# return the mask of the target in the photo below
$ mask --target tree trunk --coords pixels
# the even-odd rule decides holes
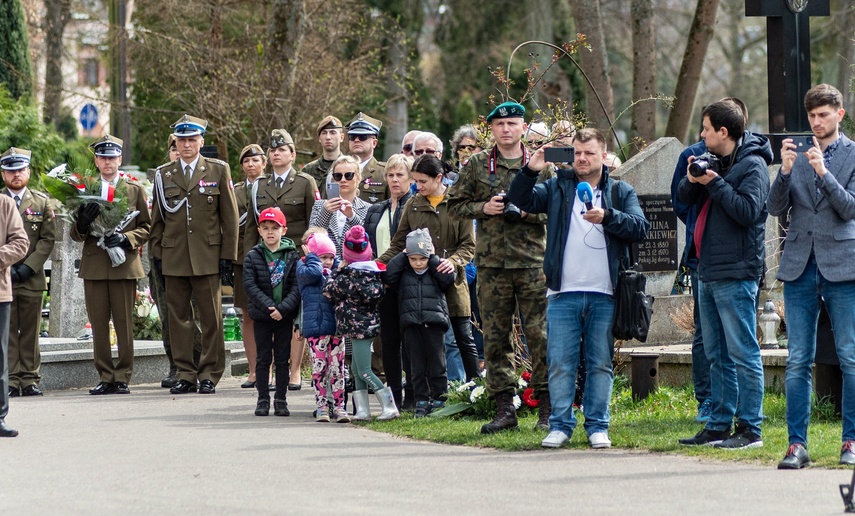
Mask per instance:
[[[586,35],[591,50],[582,49],[579,53],[579,59],[581,67],[592,83],[587,85],[586,110],[590,125],[599,129],[605,134],[607,142],[614,142],[610,132],[614,117],[614,104],[612,87],[610,81],[604,36],[600,11],[600,0],[570,0],[571,7],[576,26],[578,32]],[[594,91],[598,94],[604,106],[601,106]],[[614,148],[613,143],[609,143],[609,147]]]
[[[386,123],[383,127],[386,129],[384,154],[385,158],[401,151],[401,143],[408,129],[408,98],[406,86],[408,59],[407,61],[408,48],[403,38],[390,41],[387,53],[389,68],[387,80],[387,86]]]
[[[709,44],[713,36],[716,14],[721,0],[698,0],[696,9],[689,35],[689,39],[684,54],[675,92],[675,98],[674,105],[671,111],[666,129],[666,136],[673,136],[684,142],[686,141],[701,75]]]
[[[305,34],[307,23],[306,0],[272,0],[272,14],[268,28],[268,34],[270,43],[268,51],[270,55],[280,60],[283,66],[284,72],[281,90],[281,97],[286,103],[290,100],[290,96],[296,76],[297,66],[301,50],[301,45]],[[275,117],[277,127],[285,127],[285,121],[289,118],[281,109]]]
[[[60,123],[60,113],[63,82],[62,77],[62,63],[63,35],[65,27],[70,17],[70,0],[45,0],[45,47],[46,51],[45,60],[45,91],[44,96],[43,119],[46,124],[53,124],[56,129]]]
[[[855,25],[855,6],[845,4],[841,18],[843,30],[839,30],[838,41],[838,46],[840,54],[843,59],[838,68],[838,75],[836,84],[841,90],[844,100],[843,106],[852,106],[855,101],[855,94],[852,90],[851,84],[853,77],[853,73],[852,64],[855,59],[855,49],[852,40],[853,40],[852,29]]]
[[[632,100],[636,101],[654,96],[656,92],[656,41],[654,27],[654,9],[653,0],[632,0],[631,13],[633,35],[633,89]],[[631,134],[634,142],[630,147],[630,153],[634,155],[655,138],[656,128],[656,101],[649,100],[637,103],[633,108]]]

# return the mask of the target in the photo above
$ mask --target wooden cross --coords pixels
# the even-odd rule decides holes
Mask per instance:
[[[829,0],[746,0],[745,16],[767,16],[767,62],[769,125],[769,133],[798,132],[810,132],[810,128],[803,105],[804,96],[811,86],[810,59],[810,16],[830,16]]]

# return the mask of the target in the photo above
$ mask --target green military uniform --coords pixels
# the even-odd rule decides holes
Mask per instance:
[[[79,233],[76,223],[71,226],[71,239],[84,242],[78,277],[84,279],[84,295],[87,312],[92,326],[95,366],[101,381],[112,385],[117,382],[129,383],[133,368],[134,343],[132,311],[133,311],[137,280],[145,276],[138,248],[149,239],[151,223],[145,192],[141,186],[120,176],[115,183],[116,190],[125,189],[130,212],[136,210],[140,213],[121,231],[127,239],[125,262],[114,267],[107,251],[98,246],[99,238],[87,233]],[[117,339],[118,361],[114,365],[111,348],[109,323],[112,318]],[[97,191],[86,192],[91,195],[99,195],[101,185],[97,185]]]
[[[377,161],[373,156],[363,167],[361,173],[362,179],[359,185],[359,197],[365,201],[372,204],[384,201],[390,197],[388,186],[385,177],[386,162]]]
[[[486,386],[491,395],[514,392],[517,380],[514,365],[514,350],[511,342],[513,317],[517,307],[524,323],[525,341],[529,349],[532,366],[531,385],[537,394],[547,393],[546,342],[545,328],[546,296],[545,276],[542,270],[546,241],[545,216],[528,214],[518,223],[505,222],[503,215],[489,216],[482,210],[490,198],[500,192],[506,192],[517,171],[522,165],[523,158],[506,160],[496,151],[495,176],[489,174],[490,149],[472,156],[448,194],[449,210],[452,216],[467,219],[476,219],[476,238],[475,263],[478,267],[478,301],[481,311],[484,340],[485,362],[487,369]],[[543,182],[552,175],[552,167],[545,169],[538,181]]]
[[[9,387],[17,391],[26,389],[30,385],[38,385],[40,378],[39,328],[40,328],[43,293],[47,288],[44,265],[53,249],[56,238],[55,216],[49,197],[45,194],[25,187],[20,196],[18,211],[23,221],[25,230],[29,238],[29,247],[26,256],[12,267],[24,265],[33,271],[33,275],[20,282],[13,282],[14,298],[11,307],[9,335]],[[14,194],[6,187],[1,193],[14,198]]]
[[[314,203],[319,197],[314,179],[307,174],[295,171],[292,167],[288,172],[281,189],[276,186],[277,177],[274,172],[263,178],[259,178],[249,189],[249,196],[245,229],[243,230],[244,240],[243,245],[247,252],[259,242],[258,223],[258,216],[265,208],[278,207],[285,214],[287,225],[287,237],[294,241],[301,254],[302,236],[308,228]]]
[[[301,172],[310,176],[313,178],[317,186],[322,199],[327,199],[326,188],[327,177],[335,160],[327,160],[322,157],[305,165],[301,171]]]

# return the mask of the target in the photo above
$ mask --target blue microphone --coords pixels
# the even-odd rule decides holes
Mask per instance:
[[[593,190],[590,185],[586,182],[580,182],[577,186],[576,190],[578,199],[584,203],[588,211],[594,208],[592,203],[594,195],[593,194]]]

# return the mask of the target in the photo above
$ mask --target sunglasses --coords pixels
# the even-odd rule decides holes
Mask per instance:
[[[411,152],[413,148],[413,144],[405,144],[407,145],[403,145],[402,150],[404,152]]]
[[[349,141],[353,141],[357,140],[361,141],[365,141],[373,137],[372,135],[356,134],[348,134],[348,137]]]
[[[415,150],[414,153],[416,156],[420,156],[426,153],[431,154],[435,154],[437,150],[433,149],[418,149],[420,150]]]
[[[474,151],[478,146],[474,144],[470,144],[466,145],[459,145],[457,148],[458,151],[463,150]]]
[[[367,241],[357,242],[349,241],[345,241],[345,244],[348,249],[353,251],[360,252],[364,251],[370,243]]]
[[[334,173],[336,172],[332,173],[332,177],[334,181],[341,181],[342,179],[343,178],[349,181],[353,179],[355,175],[355,172],[348,172],[343,174],[341,173]]]

